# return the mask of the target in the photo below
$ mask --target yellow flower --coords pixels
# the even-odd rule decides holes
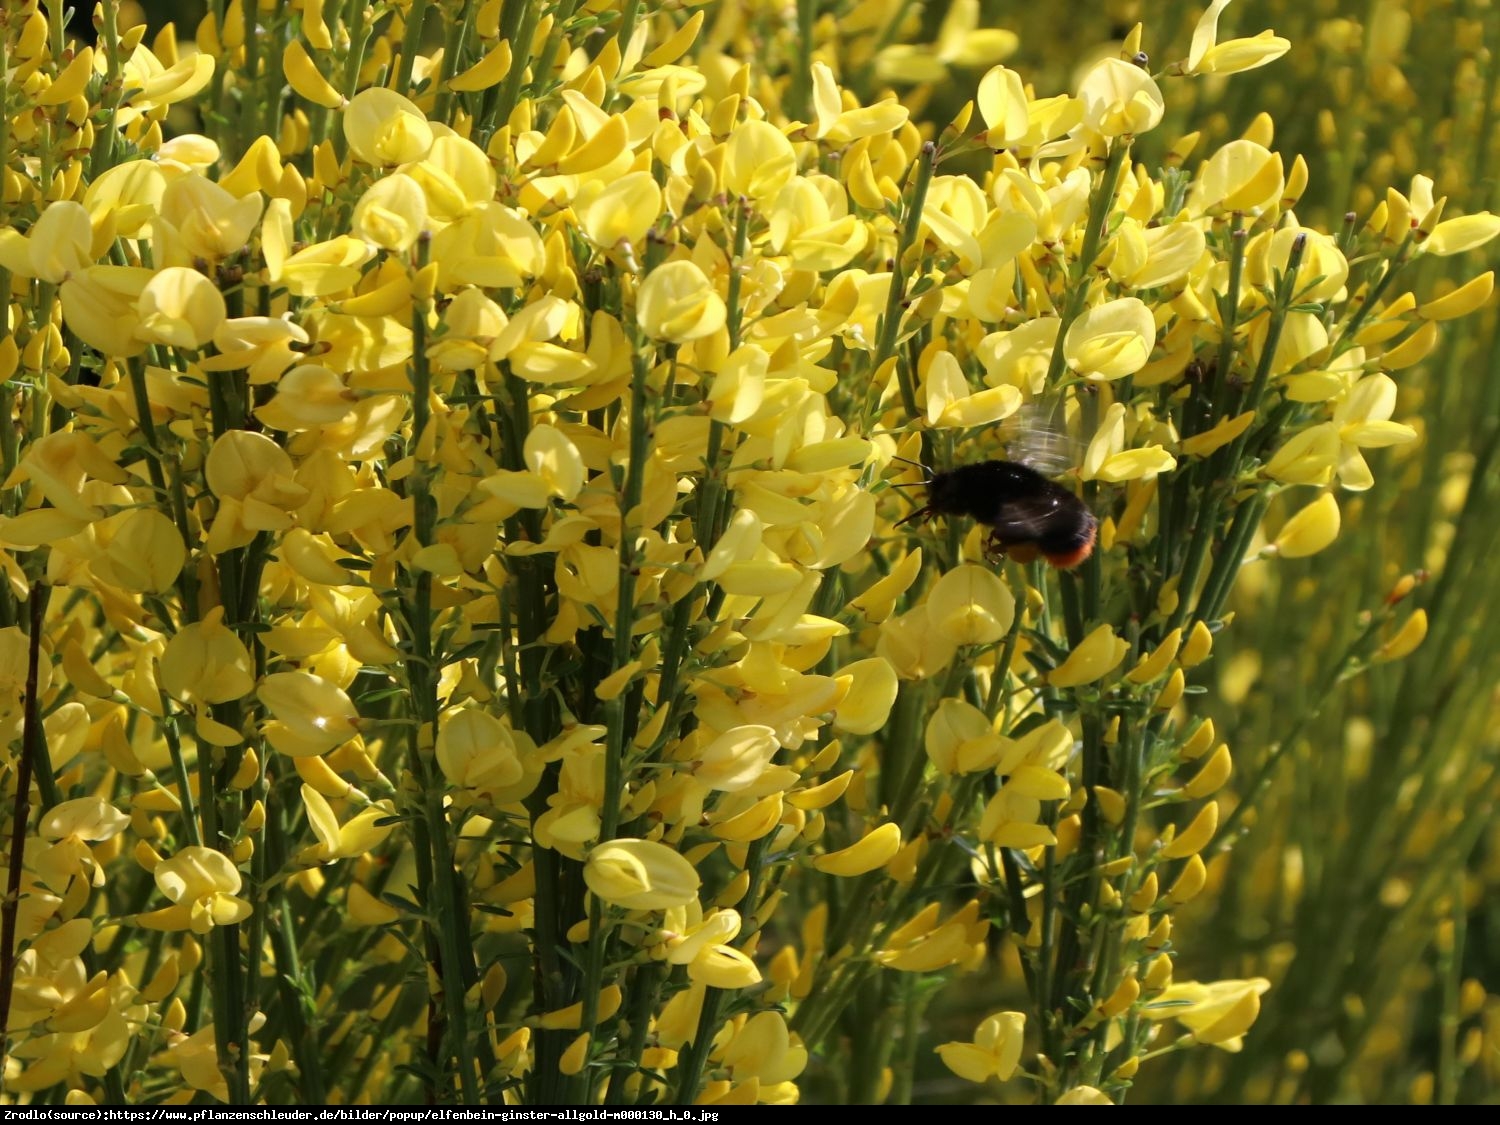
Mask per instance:
[[[1187,1026],[1198,1041],[1218,1046],[1227,1051],[1236,1052],[1241,1049],[1243,1036],[1254,1022],[1260,1011],[1260,996],[1270,988],[1270,982],[1262,977],[1244,980],[1224,980],[1206,984],[1191,982],[1170,985],[1144,1006],[1143,1013],[1148,1019],[1157,1021],[1172,1018]]]
[[[736,127],[724,148],[723,187],[735,196],[743,196],[755,202],[772,199],[792,178],[797,170],[796,153],[784,133],[768,122],[751,120]]]
[[[508,725],[488,713],[472,707],[452,709],[444,717],[436,742],[435,753],[442,772],[454,785],[471,790],[482,796],[492,795],[513,785],[522,778],[524,771],[515,739]]]
[[[353,414],[357,398],[337,372],[320,364],[300,364],[284,373],[276,384],[275,394],[271,400],[255,410],[256,416],[268,425],[285,431],[303,431],[343,422]]]
[[[1096,681],[1117,667],[1129,650],[1129,643],[1118,636],[1107,623],[1095,628],[1069,655],[1065,662],[1048,674],[1048,682],[1057,687],[1076,687]]]
[[[509,72],[513,59],[509,41],[501,40],[480,60],[463,73],[449,80],[450,87],[456,90],[473,92],[487,89],[498,84]]]
[[[1019,74],[1003,66],[995,66],[984,75],[979,84],[977,95],[978,107],[987,127],[986,144],[993,149],[999,149],[1020,143],[1030,130],[1030,120],[1023,80]]]
[[[1218,826],[1218,802],[1210,801],[1203,806],[1188,825],[1181,832],[1176,834],[1162,847],[1161,854],[1163,858],[1172,859],[1186,858],[1197,854],[1203,850],[1213,838]],[[1172,833],[1174,829],[1168,828],[1168,834]]]
[[[1295,513],[1282,527],[1275,541],[1268,550],[1287,558],[1307,557],[1326,548],[1337,538],[1340,528],[1340,515],[1337,502],[1331,493],[1323,493],[1318,498]]]
[[[1107,411],[1101,426],[1088,447],[1080,473],[1082,480],[1101,480],[1113,483],[1152,477],[1176,468],[1176,459],[1161,446],[1154,444],[1132,449],[1125,449],[1125,406],[1114,402]]]
[[[1009,384],[1034,393],[1040,392],[1059,329],[1059,321],[1055,316],[1026,322],[1010,332],[996,332],[985,336],[978,349],[978,356],[985,369],[985,382],[990,385]]]
[[[841,877],[852,877],[868,873],[884,865],[899,852],[902,840],[899,825],[887,822],[869,832],[854,844],[844,849],[816,857],[812,865],[821,872]]]
[[[226,856],[212,849],[196,845],[188,845],[157,866],[153,874],[158,889],[176,905],[136,917],[139,924],[153,929],[172,930],[190,929],[197,934],[207,933],[213,926],[235,924],[249,917],[252,912],[252,904],[235,896],[242,886],[240,873]]]
[[[50,1021],[57,1012],[85,991],[90,984],[80,955],[88,946],[92,938],[92,927],[88,919],[78,917],[37,935],[17,957],[15,987],[10,1022],[12,1035],[44,1020]]]
[[[1094,1086],[1082,1085],[1071,1088],[1056,1099],[1055,1105],[1111,1105],[1115,1104],[1101,1091]]]
[[[306,297],[326,297],[352,286],[360,280],[362,266],[374,255],[374,251],[365,240],[351,236],[340,235],[323,242],[318,242],[276,259],[274,266],[268,253],[268,272],[272,280],[284,285],[293,294]]]
[[[790,1082],[800,1075],[809,1061],[809,1056],[799,1037],[791,1035],[782,1013],[774,1011],[760,1011],[746,1020],[723,1050],[722,1063],[731,1069],[737,1082],[754,1076],[763,1084]]]
[[[1132,683],[1142,684],[1149,683],[1165,674],[1180,648],[1182,629],[1177,627],[1166,636],[1153,652],[1143,656],[1137,664],[1126,676],[1127,680]]]
[[[1116,233],[1116,250],[1109,263],[1109,274],[1122,285],[1134,289],[1151,289],[1169,285],[1182,279],[1203,259],[1207,249],[1206,236],[1199,224],[1189,221],[1178,221],[1141,229],[1128,217]]]
[[[195,270],[179,267],[173,267],[157,271],[143,288],[136,304],[140,321],[137,332],[145,341],[194,351],[209,342],[226,317],[226,307],[222,294],[207,277]]]
[[[884,967],[902,972],[931,972],[972,961],[976,954],[982,956],[990,925],[987,919],[979,919],[977,900],[971,900],[940,924],[937,904],[931,904],[915,918],[892,933],[884,949],[875,954],[875,960]]]
[[[138,333],[139,317],[134,304],[153,275],[149,270],[120,266],[93,266],[71,275],[61,285],[62,311],[67,325],[83,342],[105,354],[125,358],[136,356],[145,350],[146,343]]]
[[[575,501],[586,480],[586,467],[577,446],[558,429],[543,422],[532,427],[524,441],[523,456],[529,470],[541,479],[550,494],[566,502]]]
[[[310,827],[320,843],[302,850],[298,857],[303,863],[323,863],[345,858],[355,858],[365,855],[383,841],[391,832],[392,824],[381,825],[376,822],[393,816],[393,809],[376,806],[366,807],[342,825],[327,800],[310,785],[301,786],[301,794]]]
[[[71,880],[80,876],[93,887],[103,886],[105,881],[104,869],[97,861],[89,845],[111,839],[120,833],[129,822],[129,818],[101,797],[93,796],[64,801],[47,812],[38,827],[38,835],[51,844],[34,860],[37,877],[46,885],[62,893],[66,891]]]
[[[936,1048],[945,1065],[956,1074],[970,1082],[983,1083],[993,1078],[1006,1082],[1018,1068],[1024,1040],[1025,1014],[1020,1012],[1008,1011],[993,1014],[981,1022],[970,1042],[948,1042]]]
[[[1007,586],[993,571],[973,564],[964,564],[944,574],[933,587],[926,602],[931,628],[953,645],[991,644],[1003,638],[1010,629],[1015,613],[1015,599]]]
[[[210,1023],[189,1036],[178,1033],[171,1036],[169,1049],[163,1053],[162,1060],[179,1071],[188,1088],[207,1092],[222,1102],[227,1102],[230,1097],[227,1081],[219,1065],[214,1025]]]
[[[95,539],[102,549],[102,555],[91,562],[91,568],[100,582],[138,593],[165,593],[172,589],[187,559],[187,551],[177,525],[163,512],[142,508],[122,513],[95,527]]]
[[[326,79],[299,38],[293,38],[287,43],[282,56],[282,70],[294,91],[312,103],[331,109],[337,109],[344,104],[345,100],[341,93]],[[323,35],[328,35],[325,27]]]
[[[851,607],[862,612],[868,621],[878,624],[890,616],[896,601],[913,583],[920,572],[922,563],[922,552],[919,547],[904,556],[891,568],[890,573],[879,579],[850,602]]]
[[[373,244],[389,251],[403,253],[409,250],[421,234],[429,228],[426,197],[420,185],[410,176],[398,173],[380,179],[368,189],[355,206],[350,222],[354,231]]]
[[[966,381],[955,357],[948,350],[937,353],[929,365],[924,382],[928,424],[934,428],[969,428],[992,424],[1015,413],[1022,404],[1022,394],[1015,386],[1003,385],[975,392]]]
[[[1489,212],[1479,212],[1438,223],[1421,245],[1425,253],[1437,256],[1451,256],[1485,244],[1500,234],[1500,217]]]
[[[1013,53],[1020,42],[1015,33],[1002,28],[979,28],[980,8],[978,0],[954,0],[948,6],[935,43],[928,45],[897,44],[884,48],[876,58],[877,72],[881,80],[908,84],[945,82],[950,78],[950,67],[975,67],[997,62]]]
[[[536,1018],[537,1026],[546,1030],[578,1030],[581,1026],[584,1013],[584,1003],[579,1001],[570,1006],[544,1013]],[[600,1022],[608,1019],[618,1011],[623,995],[618,985],[610,985],[600,991],[598,995],[596,1019]]]
[[[1064,354],[1070,367],[1083,377],[1097,381],[1115,380],[1135,373],[1145,366],[1155,342],[1156,328],[1150,309],[1139,298],[1127,297],[1089,308],[1070,326],[1064,340]]]
[[[343,110],[342,117],[345,136],[355,157],[368,164],[388,167],[419,160],[426,156],[434,141],[434,130],[416,105],[395,91],[382,87],[371,87],[357,93]]]
[[[160,163],[171,163],[164,146],[157,154],[157,161],[133,160],[104,171],[89,184],[83,196],[83,204],[91,214],[108,214],[116,235],[134,238],[158,213],[167,178]]]
[[[1383,643],[1373,656],[1374,661],[1381,663],[1396,660],[1408,655],[1419,647],[1426,636],[1428,627],[1427,610],[1419,608],[1413,612],[1391,638]]]
[[[847,686],[847,693],[835,708],[833,726],[839,730],[856,734],[873,734],[885,726],[897,696],[898,678],[890,663],[879,655],[846,665],[836,674],[836,679]]]
[[[924,741],[927,754],[942,773],[969,773],[993,768],[1000,760],[1003,744],[990,719],[976,707],[964,700],[945,698],[939,702],[927,724]]]
[[[1377,448],[1416,441],[1417,432],[1408,425],[1388,421],[1396,406],[1397,386],[1387,374],[1377,373],[1361,378],[1337,403],[1331,421],[1310,427],[1289,439],[1267,464],[1264,472],[1273,479],[1292,484],[1327,484],[1336,475],[1342,487],[1350,491],[1364,491],[1373,486],[1374,478],[1361,453],[1361,448]]]
[[[121,83],[127,108],[118,122],[123,125],[136,115],[193,97],[207,86],[215,71],[215,60],[205,52],[194,52],[165,67],[155,53],[138,43],[123,61]]]
[[[889,618],[882,623],[876,652],[889,661],[902,679],[914,680],[933,675],[952,660],[957,648],[956,642],[934,627],[928,603],[924,602],[910,612]]]
[[[692,983],[689,987],[674,994],[663,1007],[656,1026],[656,1033],[662,1045],[669,1048],[679,1047],[693,1038],[700,1018],[707,986],[701,983]]]
[[[1286,187],[1281,157],[1249,139],[1237,139],[1226,144],[1204,163],[1195,178],[1187,200],[1189,214],[1196,215],[1236,211],[1256,215],[1279,203]]]
[[[335,683],[309,672],[295,671],[267,675],[260,681],[257,696],[273,717],[265,726],[266,737],[279,752],[294,757],[327,753],[352,738],[356,732],[358,714],[347,694]]]
[[[1486,304],[1494,291],[1494,271],[1486,271],[1440,296],[1421,305],[1417,313],[1426,320],[1440,321],[1465,316]]]
[[[85,981],[82,960],[75,956],[58,966],[57,976],[50,972],[65,947],[76,945],[76,929],[40,963],[32,962],[39,972],[32,982],[26,981],[28,951],[17,960],[16,1003],[12,1009],[12,1031],[25,1023],[17,1023],[17,1007],[24,1007],[28,983],[39,983],[61,1001],[52,1009],[45,1025],[55,1033],[49,1034],[37,1030],[11,1047],[14,1058],[25,1061],[25,1070],[7,1079],[10,1087],[19,1092],[37,1092],[63,1083],[76,1091],[96,1080],[119,1063],[152,1010],[145,1004],[135,1002],[136,992],[123,971],[110,974],[101,971]],[[43,935],[43,939],[67,930],[70,923]]]
[[[1041,820],[1042,802],[1065,800],[1072,790],[1067,780],[1055,767],[1033,760],[1007,761],[1015,756],[1008,753],[996,767],[996,773],[1008,774],[1007,780],[987,803],[978,826],[978,837],[1003,847],[1024,848],[1056,844],[1056,836]]]
[[[239,198],[201,174],[190,174],[169,180],[162,192],[158,218],[152,222],[158,238],[181,249],[184,259],[198,257],[217,262],[245,248],[265,207],[265,199],[256,191]]]
[[[242,698],[254,689],[253,661],[248,650],[235,633],[223,624],[224,607],[215,605],[200,622],[187,624],[171,637],[161,658],[159,674],[162,687],[172,696],[192,703],[215,704]]]
[[[710,335],[724,326],[727,310],[723,301],[697,264],[687,260],[676,260],[659,266],[647,275],[637,292],[637,317],[642,329],[651,337],[680,344]]]
[[[650,172],[632,172],[605,185],[586,202],[580,200],[579,211],[582,230],[595,244],[605,249],[613,249],[621,244],[632,249],[642,247],[648,231],[660,216],[662,205],[661,190]]]
[[[1300,240],[1303,248],[1302,261],[1298,277],[1297,298],[1309,302],[1334,300],[1343,289],[1349,273],[1348,261],[1334,239],[1321,232],[1289,224],[1255,238],[1246,253],[1245,277],[1255,284],[1271,288],[1278,273],[1285,273],[1293,246]],[[1287,344],[1284,335],[1276,359],[1281,364]]]
[[[671,964],[686,965],[689,980],[711,987],[730,989],[747,988],[759,983],[762,978],[752,959],[729,944],[739,933],[743,921],[735,910],[716,910],[696,925],[688,926],[685,935],[675,935],[668,941],[666,957]],[[698,913],[697,903],[688,904],[688,912]]]
[[[813,85],[814,121],[807,129],[807,136],[833,144],[845,144],[863,137],[891,134],[909,119],[909,110],[897,101],[888,99],[867,107],[845,108],[832,69],[820,60],[812,65]]]
[[[690,862],[675,850],[663,844],[639,839],[615,839],[589,850],[584,870],[585,883],[594,894],[608,903],[630,910],[659,910],[682,905],[696,899],[701,880]]]
[[[766,770],[779,747],[772,727],[756,724],[745,724],[720,734],[694,756],[692,776],[710,789],[726,792],[738,792],[749,788],[757,782]]]
[[[92,249],[93,231],[88,211],[76,201],[64,200],[49,204],[24,236],[9,228],[0,233],[0,263],[16,274],[53,283],[63,282],[70,275],[84,271],[97,261]]]
[[[483,151],[472,142],[455,134],[437,136],[424,159],[406,167],[403,171],[420,185],[426,197],[427,208],[432,217],[443,223],[452,223],[495,197],[496,171]]]
[[[213,371],[246,368],[253,383],[273,382],[281,373],[299,362],[301,358],[300,348],[311,341],[306,329],[286,318],[247,317],[227,319],[214,333],[214,343],[220,354],[199,361],[204,370]]]
[[[1082,104],[1083,125],[1106,138],[1140,134],[1157,127],[1164,115],[1165,103],[1157,84],[1143,68],[1116,57],[1101,59],[1087,73],[1080,84],[1078,96]]]
[[[1232,74],[1264,66],[1285,54],[1291,47],[1290,41],[1266,30],[1251,38],[1232,39],[1221,43],[1217,42],[1218,22],[1221,14],[1232,0],[1213,0],[1196,25],[1184,74]]]

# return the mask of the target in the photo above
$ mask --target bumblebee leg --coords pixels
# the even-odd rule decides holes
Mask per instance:
[[[998,533],[992,531],[986,541],[984,554],[986,561],[996,565],[1004,561],[1007,556],[1008,546]]]

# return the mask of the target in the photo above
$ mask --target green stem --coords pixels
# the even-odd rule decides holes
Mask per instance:
[[[478,13],[480,5],[472,3],[463,4],[464,17],[449,22],[440,74],[437,83],[438,91],[435,112],[436,120],[449,121],[454,91],[448,86],[448,78],[455,73],[461,73],[461,59]],[[523,56],[514,59],[512,69],[524,69]]]
[[[1254,535],[1274,494],[1267,488],[1242,504],[1237,509],[1224,543],[1217,555],[1193,613],[1194,619],[1210,623],[1219,619]]]
[[[706,987],[699,1020],[693,1038],[679,1060],[676,1076],[678,1080],[673,1105],[690,1106],[696,1101],[703,1070],[721,1021],[722,1006],[727,994],[723,989]],[[764,837],[751,844],[747,854],[746,869],[751,872],[751,884],[743,901],[756,904],[756,914],[747,920],[747,924],[734,944],[743,946],[759,932],[761,921],[759,914],[760,892],[767,865],[763,862],[769,837]]]
[[[38,582],[31,587],[29,599],[30,625],[27,644],[28,656],[22,724],[22,751],[16,766],[16,791],[12,812],[12,835],[8,858],[7,884],[4,900],[0,904],[0,1074],[9,1060],[10,1040],[8,1029],[15,977],[17,928],[24,866],[22,861],[29,822],[32,778],[40,749],[44,743],[40,699],[40,670],[42,634],[44,628],[47,587]]]
[[[358,91],[360,74],[366,49],[373,32],[372,23],[353,13],[361,13],[362,7],[355,0],[351,4],[351,11],[346,16],[345,24],[350,32],[349,52],[346,57],[341,91],[346,98],[352,99]],[[347,137],[344,129],[340,127],[332,129],[332,137],[336,154],[341,162],[347,153]]]
[[[635,614],[635,590],[640,561],[631,515],[640,505],[648,456],[649,435],[646,414],[647,381],[651,367],[645,354],[638,350],[634,356],[630,417],[630,450],[621,494],[620,567],[611,672],[628,665],[632,651]],[[627,705],[632,693],[620,692],[604,706],[607,727],[603,800],[600,815],[599,843],[611,840],[618,834],[621,797],[624,785],[627,732]],[[597,1024],[599,993],[602,988],[605,956],[610,943],[601,900],[595,895],[590,907],[590,931],[584,983],[582,1028],[592,1033]],[[584,1099],[576,1104],[592,1104],[593,1073],[585,1067],[575,1083]]]
[[[631,977],[629,993],[630,1001],[627,1011],[628,1039],[622,1031],[622,1038],[626,1038],[624,1060],[612,1070],[605,1098],[605,1105],[621,1105],[625,1103],[629,1079],[639,1065],[648,1041],[647,1037],[652,1023],[652,1014],[658,1004],[660,987],[664,974],[664,967],[653,962],[637,967]],[[627,1060],[631,1066],[623,1065]]]
[[[1375,309],[1397,275],[1410,259],[1415,243],[1415,236],[1409,233],[1399,246],[1386,271],[1351,317],[1333,346],[1332,358],[1336,358],[1357,344],[1357,334],[1364,322]]]
[[[1297,280],[1306,250],[1307,240],[1305,233],[1300,233],[1293,239],[1288,255],[1287,265],[1278,288],[1276,305],[1271,314],[1266,336],[1256,368],[1251,388],[1245,402],[1249,409],[1259,412],[1288,315],[1297,301]],[[1232,471],[1237,464],[1248,437],[1248,430],[1233,442],[1228,462]]]
[[[791,85],[787,96],[786,114],[793,119],[804,120],[810,116],[811,110],[813,35],[817,14],[818,0],[796,0],[796,60],[791,77]]]
[[[1203,595],[1224,596],[1232,583],[1233,569],[1239,562],[1222,552],[1215,569],[1221,572],[1214,591],[1198,591],[1197,587],[1219,526],[1221,510],[1238,477],[1250,434],[1249,429],[1213,457],[1209,496],[1203,501],[1177,588],[1178,602],[1167,629],[1182,627],[1206,600]],[[1286,319],[1296,301],[1296,284],[1306,246],[1306,235],[1300,235],[1292,242],[1286,269],[1281,276],[1251,388],[1245,401],[1249,409],[1260,412]],[[1239,524],[1240,537],[1246,542],[1255,528],[1247,524]]]
[[[244,65],[237,72],[237,76],[243,80],[245,85],[240,94],[240,133],[238,151],[243,151],[258,134],[257,115],[264,96],[258,88],[258,78],[261,34],[256,24],[260,9],[257,0],[247,0],[242,4]]]
[[[516,107],[528,67],[529,49],[543,5],[525,0],[517,0],[520,5],[519,25],[511,42],[514,56],[514,61],[502,84],[494,118],[498,127],[503,127],[509,120]]]
[[[929,141],[922,146],[916,165],[916,176],[896,255],[893,261],[886,304],[880,320],[872,371],[877,373],[887,361],[895,356],[905,302],[906,274],[906,259],[918,241],[925,202],[935,170],[936,145]],[[896,370],[903,406],[910,420],[916,420],[919,416],[915,393],[915,372],[897,360]]]
[[[102,96],[106,118],[95,147],[89,158],[90,180],[96,177],[115,165],[115,149],[118,143],[119,133],[117,122],[119,106],[123,93],[121,49],[118,32],[118,0],[102,0],[103,21],[102,26],[105,48],[105,81]],[[60,16],[62,4],[49,5],[49,11],[55,10]]]
[[[1221,338],[1215,366],[1213,395],[1211,408],[1201,420],[1205,429],[1216,425],[1227,408],[1230,374],[1235,352],[1235,338],[1248,232],[1239,225],[1240,215],[1235,215],[1235,226],[1230,235],[1230,271],[1227,291],[1220,305]],[[1198,430],[1188,431],[1185,425],[1185,437]]]
[[[446,1057],[456,1060],[464,1105],[478,1105],[479,1092],[465,1004],[466,978],[473,971],[473,957],[468,951],[468,926],[456,888],[457,875],[441,776],[432,752],[438,724],[437,684],[442,654],[435,651],[431,572],[420,568],[414,573],[406,617],[409,623],[407,672],[415,721],[410,728],[408,765],[423,790],[421,813],[428,856],[430,908],[427,924],[440,956],[433,967],[441,983]],[[426,355],[427,303],[417,301],[412,312],[413,351],[411,360],[413,453],[418,459],[410,478],[414,518],[412,533],[419,548],[434,544],[438,504],[431,492],[431,466],[417,452],[431,423],[431,374]],[[417,244],[415,269],[426,265],[428,240],[425,236]]]
[[[1055,387],[1066,363],[1064,348],[1068,330],[1085,309],[1090,285],[1090,276],[1106,231],[1110,212],[1113,205],[1120,173],[1131,146],[1124,139],[1117,139],[1112,145],[1100,180],[1091,196],[1083,243],[1069,285],[1068,299],[1058,326],[1058,330],[1045,381],[1047,388]]]
[[[404,92],[410,89],[413,64],[422,41],[422,33],[429,6],[429,0],[412,0],[411,6],[405,17],[405,24],[395,82],[393,88],[399,92]],[[445,58],[445,66],[451,68],[452,63]]]
[[[136,355],[127,361],[127,372],[138,416],[138,423],[150,452],[147,457],[147,471],[159,499],[167,494],[166,480],[162,467],[162,450],[151,409],[151,404],[147,387],[144,359]]]
[[[1439,946],[1437,961],[1442,983],[1438,1041],[1439,1055],[1437,1067],[1435,1105],[1456,1105],[1459,1081],[1458,1042],[1461,1016],[1460,1005],[1463,975],[1463,958],[1467,916],[1462,875],[1454,874],[1449,879],[1452,908],[1450,923],[1454,931],[1445,947]]]
[[[546,42],[535,58],[533,72],[534,94],[543,97],[547,88],[542,84],[552,72],[558,50],[563,42],[565,34],[580,0],[563,0],[554,14],[554,21]]]

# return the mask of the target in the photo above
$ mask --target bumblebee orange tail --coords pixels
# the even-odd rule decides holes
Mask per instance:
[[[1065,570],[1074,568],[1083,562],[1091,555],[1097,538],[1096,534],[1091,534],[1083,544],[1065,553],[1050,553],[1045,556],[1048,562],[1056,568]]]

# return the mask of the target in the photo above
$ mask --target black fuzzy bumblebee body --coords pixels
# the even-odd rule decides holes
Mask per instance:
[[[1097,537],[1097,520],[1086,504],[1065,487],[1024,464],[1009,461],[991,460],[932,474],[927,483],[927,504],[901,522],[925,520],[935,516],[968,516],[991,528],[990,550],[1026,563],[1040,556],[1061,570],[1076,566],[1091,554]]]

